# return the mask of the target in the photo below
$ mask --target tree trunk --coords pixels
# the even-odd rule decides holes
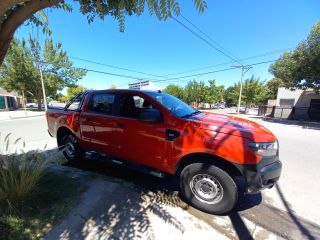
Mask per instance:
[[[5,12],[15,6],[17,6],[17,2],[21,3],[24,2],[24,5],[18,6],[15,11],[14,11],[3,21],[0,20],[0,67],[3,62],[11,41],[13,37],[15,32],[18,28],[20,26],[35,13],[40,10],[45,8],[54,6],[63,1],[64,0],[29,0],[21,1],[5,0],[1,0],[0,9],[0,19],[4,19]]]
[[[42,101],[41,97],[39,98],[37,98],[38,107],[38,111],[41,111],[42,109]]]

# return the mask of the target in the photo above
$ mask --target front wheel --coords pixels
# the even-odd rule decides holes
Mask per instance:
[[[223,214],[229,212],[235,205],[238,199],[238,191],[237,186],[233,179],[226,172],[219,168],[212,165],[200,163],[193,163],[184,168],[180,176],[180,188],[182,193],[185,198],[191,205],[200,210],[208,213],[215,214]]]
[[[76,138],[71,134],[67,134],[62,137],[61,144],[59,147],[60,150],[62,150],[63,154],[68,161],[70,162],[74,162],[81,161],[84,157],[84,152],[81,148]]]

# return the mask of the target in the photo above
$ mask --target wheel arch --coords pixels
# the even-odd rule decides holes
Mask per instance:
[[[201,163],[210,164],[220,168],[226,172],[233,178],[237,177],[238,176],[243,176],[240,170],[237,166],[233,164],[229,161],[225,159],[215,155],[208,153],[192,153],[182,157],[180,161],[178,163],[176,168],[175,175],[179,176],[184,168],[193,163]]]
[[[59,128],[57,132],[57,143],[59,148],[62,145],[61,140],[62,142],[62,137],[66,134],[71,134],[75,136],[75,134],[68,128],[63,126]]]

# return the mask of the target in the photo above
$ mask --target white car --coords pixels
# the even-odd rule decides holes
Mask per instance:
[[[244,105],[240,105],[239,109],[239,113],[242,113],[247,114],[249,112],[249,108],[248,108]]]
[[[37,103],[28,103],[27,102],[26,107],[30,108],[34,108],[39,106],[38,105]]]

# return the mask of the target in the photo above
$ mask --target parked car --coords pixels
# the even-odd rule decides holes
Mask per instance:
[[[48,129],[50,135],[57,138],[57,143],[68,161],[80,161],[85,155],[86,151],[93,151],[107,157],[111,162],[131,167],[159,177],[167,175],[173,175],[179,178],[181,192],[186,201],[193,206],[203,211],[215,214],[221,214],[230,211],[237,202],[239,189],[236,179],[244,179],[246,193],[256,193],[263,189],[272,187],[280,177],[282,165],[279,159],[278,150],[278,141],[272,133],[257,123],[232,116],[200,112],[192,108],[180,100],[168,94],[161,92],[129,90],[103,90],[95,91],[91,90],[78,94],[66,105],[65,109],[49,109],[47,113]]]
[[[34,108],[39,106],[38,105],[37,103],[28,103],[27,102],[26,107],[30,108]]]
[[[249,108],[245,105],[240,105],[239,109],[239,113],[247,114],[249,112]]]

